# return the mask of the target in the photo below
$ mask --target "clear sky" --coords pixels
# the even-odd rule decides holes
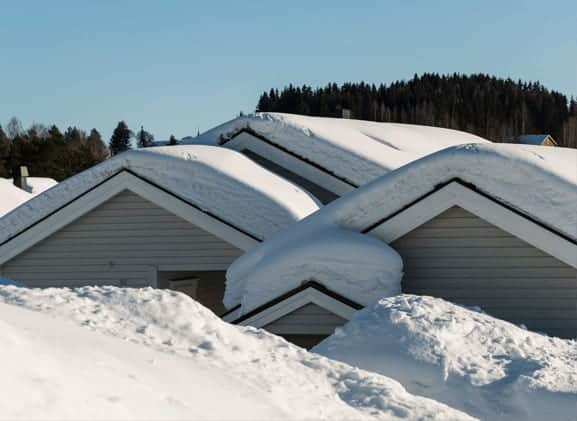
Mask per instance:
[[[58,124],[62,129],[72,124],[87,130],[95,126],[108,138],[117,121],[124,119],[134,130],[142,125],[159,139],[166,139],[173,132],[178,138],[208,129],[235,116],[241,111],[253,112],[260,93],[273,87],[280,88],[289,83],[319,85],[329,82],[364,81],[378,83],[410,78],[415,73],[431,72],[490,73],[498,76],[540,81],[547,87],[569,95],[577,95],[577,0],[502,1],[431,1],[293,0],[289,1],[99,0],[0,0],[0,123],[5,124],[10,117],[17,116],[27,125],[33,122]]]

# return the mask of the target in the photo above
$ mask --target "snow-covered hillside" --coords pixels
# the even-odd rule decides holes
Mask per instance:
[[[402,295],[385,299],[356,313],[351,321],[313,349],[313,351],[364,369],[384,374],[401,382],[410,392],[438,400],[482,419],[499,420],[574,420],[577,413],[577,342],[549,337],[529,331],[479,312],[431,297]]]
[[[487,140],[465,132],[435,127],[393,123],[380,123],[368,121],[306,116],[280,113],[257,113],[252,115],[244,116],[232,120],[189,140],[190,143],[214,145],[225,144],[227,140],[243,129],[247,129],[273,142],[299,156],[316,163],[356,185],[362,185],[384,174],[423,156],[451,146],[469,143],[490,143]]]
[[[408,394],[399,383],[381,375],[367,372],[308,352],[262,330],[229,325],[185,295],[164,290],[107,288],[51,289],[29,289],[0,285],[0,302],[39,311],[35,314],[0,303],[1,334],[0,339],[0,419],[31,418],[106,419],[270,419],[313,420],[470,419],[467,415],[431,400]],[[84,330],[68,325],[69,321],[84,326]]]

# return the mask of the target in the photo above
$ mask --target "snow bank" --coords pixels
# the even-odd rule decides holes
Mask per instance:
[[[0,178],[0,217],[8,213],[25,202],[31,199],[33,196],[29,193],[17,187],[13,184],[11,179]]]
[[[217,419],[221,420],[290,419],[289,414],[270,401],[262,400],[262,391],[220,370],[211,369],[191,359],[166,353],[88,331],[65,321],[51,318],[31,311],[0,303],[0,369],[3,373],[0,377],[0,419],[21,420],[39,419],[102,420],[120,419],[163,420],[167,419],[196,420]],[[220,406],[215,402],[227,402]]]
[[[482,419],[501,420],[574,420],[577,408],[577,342],[553,338],[527,331],[505,321],[431,297],[404,295],[385,299],[356,313],[352,320],[314,348],[314,352],[368,370],[380,373],[400,381],[410,392],[438,400]]]
[[[250,259],[239,258],[227,271],[227,285],[224,303],[231,307],[238,302],[242,303],[240,315],[245,313],[301,285],[304,281],[313,280],[342,295],[362,305],[366,305],[381,297],[388,296],[400,293],[400,283],[402,275],[402,261],[398,253],[380,241],[357,233],[338,229],[332,229],[317,234],[303,243],[299,242],[290,244],[275,250],[257,265],[253,264],[256,254]]]
[[[166,189],[180,197],[240,228],[260,238],[265,238],[280,229],[297,221],[318,209],[318,202],[307,192],[266,170],[238,152],[221,148],[199,145],[195,146],[175,146],[141,149],[123,153],[62,182],[26,203],[0,222],[0,244],[19,232],[125,168]]]
[[[380,123],[367,121],[305,116],[280,113],[259,113],[252,115],[239,117],[188,141],[192,143],[215,145],[223,144],[243,129],[248,129],[294,153],[325,168],[356,185],[362,185],[388,172],[426,155],[450,146],[468,143],[488,143],[487,140],[471,134],[454,130],[434,127],[392,123]]]
[[[260,329],[228,325],[202,306],[183,294],[147,288],[138,290],[109,287],[69,289],[26,289],[8,286],[0,288],[0,301],[39,311],[54,317],[65,318],[92,330],[170,354],[171,358],[159,356],[145,349],[125,349],[112,355],[119,357],[116,362],[102,355],[104,346],[84,339],[84,335],[54,327],[39,329],[64,339],[59,349],[66,351],[60,356],[55,350],[49,357],[57,359],[55,367],[50,359],[46,371],[41,378],[26,370],[41,363],[20,359],[10,361],[5,346],[0,346],[0,362],[11,367],[9,378],[4,371],[0,382],[24,376],[29,379],[27,394],[11,387],[4,388],[0,400],[5,399],[18,408],[19,403],[27,403],[35,391],[46,391],[51,382],[60,381],[65,389],[53,388],[49,395],[52,401],[70,400],[71,405],[83,405],[79,398],[97,389],[105,380],[109,382],[110,393],[91,397],[89,403],[108,399],[113,407],[118,396],[123,397],[133,389],[136,395],[123,400],[128,409],[136,411],[131,404],[136,400],[143,405],[142,411],[161,400],[163,405],[143,417],[150,418],[166,418],[178,410],[177,415],[200,405],[199,411],[208,406],[216,407],[213,419],[227,418],[230,413],[238,411],[238,418],[252,413],[243,411],[257,396],[261,402],[255,409],[253,417],[327,420],[342,419],[388,420],[393,419],[469,419],[465,414],[431,400],[411,395],[398,383],[381,375],[360,370],[306,351]],[[45,361],[42,348],[37,352],[28,339],[21,348],[30,360]],[[12,329],[10,335],[2,335],[1,340],[16,344],[21,340],[22,329]],[[108,373],[118,366],[120,385]],[[229,392],[234,390],[242,395],[234,401],[228,401]],[[56,415],[77,415],[65,412],[68,408],[60,407],[55,410]],[[29,418],[30,407],[24,407],[18,416]],[[59,362],[72,358],[70,370]],[[221,379],[230,378],[230,383],[221,390]],[[159,361],[158,370],[147,365],[152,361]],[[84,412],[85,417],[95,418],[97,412]],[[119,418],[129,418],[132,413],[119,413]],[[0,319],[4,319],[4,307],[0,307]],[[149,392],[158,393],[148,401]],[[85,375],[96,382],[84,381]],[[144,384],[150,389],[141,393]],[[134,385],[139,388],[126,390]]]

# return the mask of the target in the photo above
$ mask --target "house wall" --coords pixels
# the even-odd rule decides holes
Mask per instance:
[[[272,333],[281,334],[310,334],[315,335],[332,334],[335,328],[341,326],[347,322],[345,319],[313,303],[310,303],[302,307],[263,327]]]
[[[283,337],[288,341],[304,348],[310,349],[335,331],[334,329],[345,324],[347,320],[313,303],[310,303],[298,309],[265,326],[264,329]]]
[[[156,271],[166,270],[177,271],[223,271],[243,252],[219,238],[195,226],[162,208],[129,191],[124,191],[4,264],[0,268],[2,275],[34,287],[60,286],[101,285],[143,286],[156,284]]]
[[[577,270],[472,214],[460,208],[454,207],[390,244],[403,256],[405,271],[402,286],[404,293],[436,296],[465,305],[478,306],[489,314],[519,324],[523,324],[530,329],[564,337],[577,337]]]
[[[338,198],[338,195],[299,175],[271,161],[256,153],[244,148],[241,152],[263,167],[276,174],[294,183],[303,188],[312,194],[324,204],[330,203]]]

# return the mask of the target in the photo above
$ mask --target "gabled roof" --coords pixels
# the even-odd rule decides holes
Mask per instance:
[[[241,132],[249,132],[269,143],[335,176],[340,180],[355,187],[362,185],[413,160],[447,147],[467,143],[488,143],[488,141],[472,134],[449,129],[415,125],[305,116],[279,113],[258,113],[253,115],[240,117],[215,128],[195,138],[185,140],[193,144],[225,145]]]
[[[25,203],[0,219],[0,247],[30,228],[63,211],[74,204],[74,214],[80,215],[100,200],[95,193],[98,189],[111,194],[123,188],[134,189],[143,194],[149,194],[152,199],[162,194],[167,202],[171,196],[175,201],[175,207],[184,205],[240,232],[258,241],[268,237],[277,231],[299,220],[318,209],[318,203],[311,195],[294,185],[264,169],[239,153],[225,149],[199,145],[141,149],[121,154],[62,182]]]
[[[519,135],[512,138],[512,142],[515,143],[530,145],[557,145],[553,138],[548,134],[528,134],[526,135]]]
[[[572,149],[496,144],[472,144],[449,148],[418,160],[387,174],[331,203],[287,230],[283,231],[238,259],[231,269],[242,268],[242,273],[258,273],[262,266],[273,272],[270,262],[283,250],[299,244],[307,244],[322,233],[335,228],[368,234],[378,229],[385,229],[380,237],[391,241],[453,205],[462,206],[475,213],[481,213],[492,223],[557,256],[561,260],[577,268],[577,150]],[[232,306],[235,300],[230,300],[227,305]]]

